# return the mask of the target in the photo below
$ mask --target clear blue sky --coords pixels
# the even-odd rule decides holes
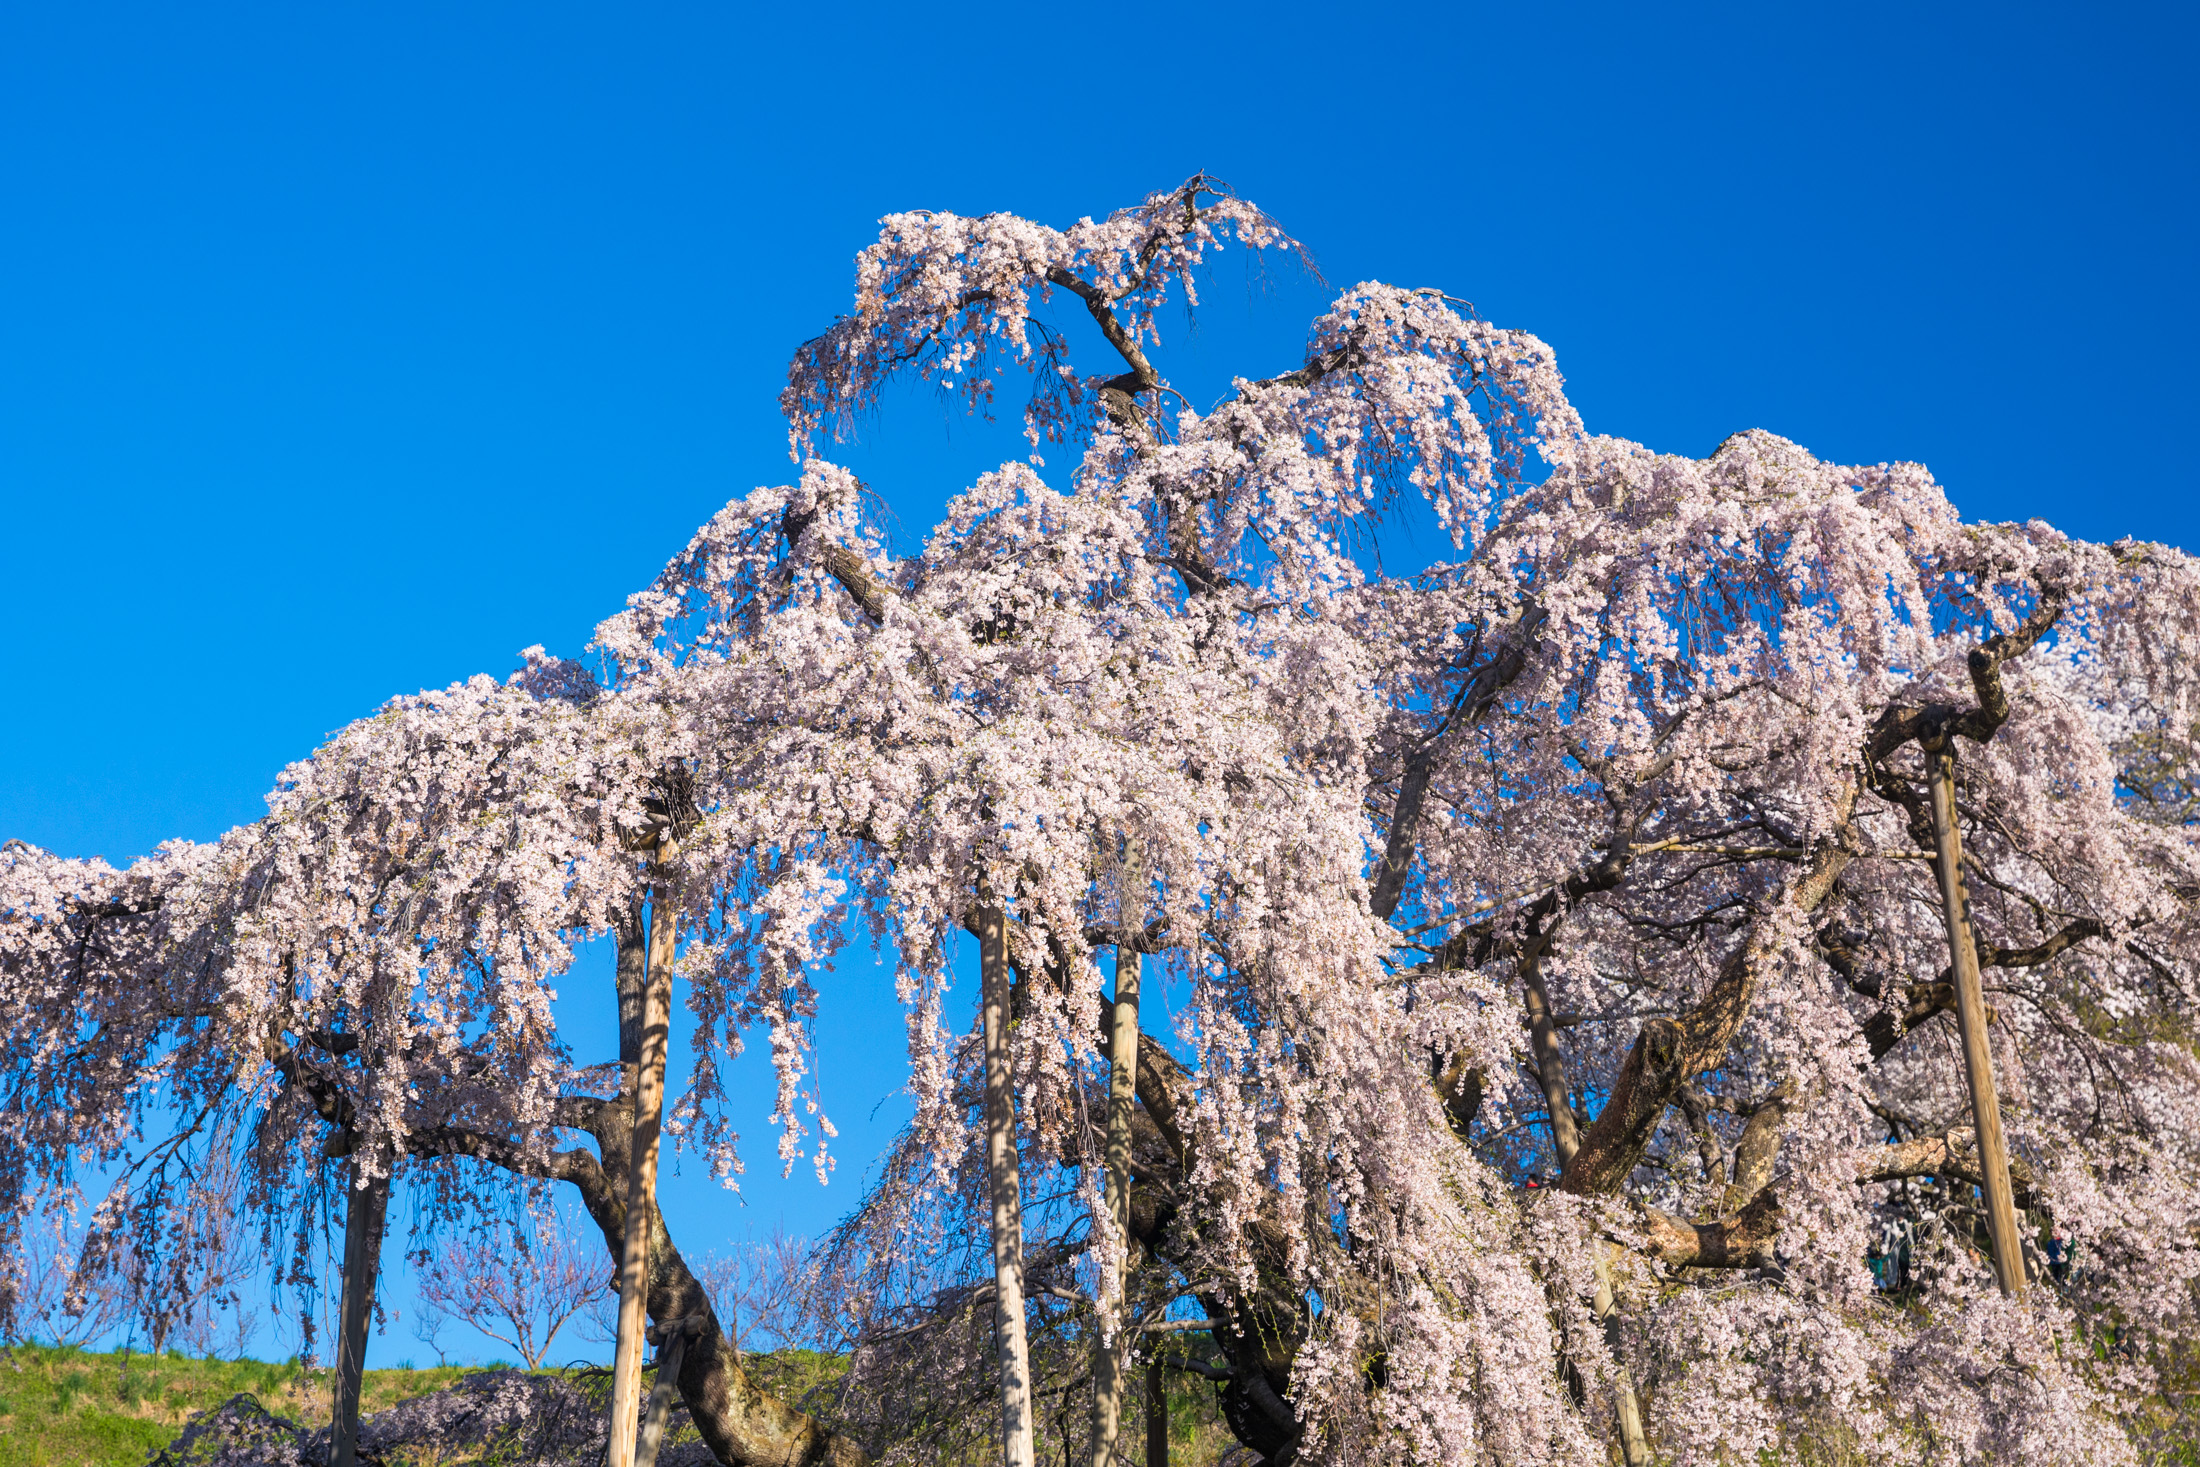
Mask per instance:
[[[1438,286],[1552,342],[1590,426],[1687,453],[1760,426],[1842,461],[1924,460],[1973,518],[2043,517],[2076,534],[2200,544],[2195,506],[2194,27],[2188,7],[1873,7],[917,6],[229,5],[0,8],[0,570],[0,836],[117,860],[256,817],[275,771],[390,694],[509,668],[528,643],[570,653],[727,498],[788,473],[775,395],[790,350],[847,306],[851,257],[891,209],[1011,210],[1066,224],[1208,168],[1269,209],[1312,248],[1327,279]],[[828,1098],[851,1137],[830,1195],[756,1182],[738,1216],[701,1180],[673,1183],[674,1224],[694,1240],[780,1217],[811,1231],[839,1212],[884,1125],[851,1125],[893,1089],[899,1034],[866,1016],[879,982],[866,968],[825,1022]],[[893,402],[850,457],[916,536],[948,493],[1016,448],[915,397]],[[1288,368],[1322,292],[1292,276],[1261,292],[1226,268],[1192,345],[1164,365],[1194,387]],[[770,1174],[763,1096],[743,1125]],[[397,1330],[377,1357],[420,1352]]]

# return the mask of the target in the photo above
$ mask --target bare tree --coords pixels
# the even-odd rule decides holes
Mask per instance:
[[[16,1278],[0,1280],[0,1342],[45,1342],[57,1346],[84,1346],[102,1337],[131,1314],[131,1278],[120,1270],[98,1267],[79,1277],[87,1229],[71,1209],[59,1208],[35,1215],[23,1225],[23,1266]]]
[[[737,1352],[766,1352],[821,1344],[828,1330],[820,1288],[820,1268],[812,1241],[776,1226],[764,1237],[740,1242],[724,1252],[708,1249],[689,1264],[721,1321],[726,1338]],[[616,1339],[615,1295],[608,1292],[591,1301],[582,1314],[583,1335],[603,1344]]]
[[[700,1275],[737,1350],[762,1351],[797,1348],[811,1341],[816,1334],[813,1289],[817,1274],[808,1240],[775,1227],[764,1239],[744,1242],[725,1255],[707,1254]]]
[[[455,1319],[516,1350],[528,1369],[540,1368],[558,1332],[588,1305],[608,1293],[602,1265],[557,1214],[523,1220],[507,1228],[449,1239],[416,1260],[420,1319],[415,1330],[442,1355],[437,1337],[443,1324]]]

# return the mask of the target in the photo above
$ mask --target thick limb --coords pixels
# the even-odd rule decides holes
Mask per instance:
[[[1582,1138],[1580,1149],[1562,1172],[1561,1187],[1578,1195],[1614,1195],[1641,1160],[1681,1084],[1691,1076],[1720,1068],[1749,1013],[1762,971],[1779,959],[1778,923],[1762,921],[1726,962],[1703,1000],[1677,1018],[1657,1018],[1645,1024],[1613,1085],[1610,1098]],[[1837,839],[1817,850],[1777,900],[1806,915],[1822,904],[1855,854]]]
[[[1572,1162],[1581,1145],[1573,1116],[1571,1092],[1542,974],[1541,959],[1551,942],[1548,935],[1532,930],[1522,947],[1519,966],[1530,1024],[1531,1048],[1549,1114],[1554,1151],[1562,1169]],[[1628,1467],[1641,1467],[1649,1458],[1637,1394],[1627,1369],[1618,1363],[1623,1344],[1616,1301],[1601,1243],[1593,1241],[1596,1286],[1591,1309],[1602,1325],[1607,1346],[1615,1360],[1614,1407],[1620,1433],[1622,1456]]]
[[[691,1338],[677,1371],[680,1394],[706,1444],[727,1467],[861,1467],[870,1460],[859,1444],[756,1386],[722,1327],[704,1288],[686,1264],[653,1203],[646,1217],[648,1274],[645,1302],[647,1316],[661,1326],[681,1324]],[[626,1232],[627,1207],[619,1182],[627,1173],[632,1139],[631,1110],[621,1100],[569,1101],[560,1121],[595,1138],[600,1155],[578,1149],[541,1154],[527,1151],[507,1139],[447,1127],[414,1133],[409,1149],[415,1157],[465,1155],[522,1175],[546,1177],[572,1184],[613,1259],[619,1259]]]
[[[1954,1013],[1957,1001],[1952,964],[1934,982],[1911,984],[1906,988],[1904,1007],[1878,1010],[1865,1022],[1864,1031],[1875,1061],[1893,1050],[1909,1033],[1943,1012]],[[2105,937],[2109,928],[2096,918],[2074,918],[2044,940],[2027,948],[2013,949],[1979,941],[1973,927],[1972,940],[1979,969],[2028,968],[2044,964],[2082,940]],[[1876,998],[1878,989],[1863,987],[1853,978],[1850,985]]]
[[[1735,1210],[1712,1222],[1697,1223],[1653,1208],[1640,1208],[1643,1253],[1670,1268],[1747,1269],[1772,1266],[1783,1219],[1778,1186],[1767,1171],[1764,1182]],[[1861,1186],[1914,1177],[1940,1177],[1980,1186],[1982,1173],[1973,1132],[1959,1130],[1943,1136],[1928,1136],[1867,1151],[1854,1179]],[[2020,1163],[2010,1168],[2017,1204],[2033,1206],[2032,1173]],[[1777,1132],[1786,1110],[1767,1106],[1751,1117],[1772,1116],[1765,1128],[1767,1151],[1777,1146]]]

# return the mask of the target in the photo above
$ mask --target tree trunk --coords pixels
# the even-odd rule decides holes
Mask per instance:
[[[1531,930],[1520,963],[1530,1027],[1531,1047],[1547,1106],[1555,1156],[1562,1172],[1579,1150],[1580,1137],[1571,1107],[1570,1086],[1539,964],[1550,938]],[[1638,1399],[1629,1373],[1619,1357],[1622,1344],[1617,1309],[1601,1244],[1594,1243],[1596,1287],[1591,1310],[1602,1325],[1615,1366],[1614,1403],[1625,1467],[1642,1467],[1649,1459]]]
[[[647,932],[639,909],[618,923],[618,981],[622,1017],[620,1061],[626,1081],[616,1099],[570,1096],[560,1102],[559,1126],[583,1131],[598,1148],[532,1152],[509,1136],[449,1126],[416,1131],[409,1136],[407,1155],[421,1160],[462,1155],[518,1175],[570,1183],[596,1226],[613,1263],[639,1251],[647,1268],[646,1314],[669,1331],[677,1325],[689,1342],[676,1370],[679,1393],[708,1449],[727,1467],[866,1467],[870,1459],[861,1444],[759,1387],[726,1337],[705,1290],[683,1259],[653,1201],[640,1208],[648,1242],[639,1250],[629,1249],[628,1185],[633,1167],[637,1119],[632,1101],[641,1067],[643,977],[648,961]],[[295,1085],[299,1071],[294,1065],[284,1077]]]
[[[1556,1041],[1556,1029],[1540,970],[1540,957],[1548,939],[1531,930],[1520,964],[1527,1014],[1530,1021],[1531,1050],[1537,1066],[1539,1082],[1546,1104],[1554,1154],[1561,1172],[1579,1149],[1578,1127],[1570,1103],[1570,1086]]]
[[[619,1271],[620,1295],[610,1414],[609,1467],[634,1467],[636,1419],[640,1408],[640,1372],[649,1278],[650,1219],[654,1213],[654,1190],[668,1037],[671,967],[676,941],[676,921],[664,893],[668,883],[661,864],[653,871],[646,975],[639,1053],[633,1090],[634,1118]]]
[[[354,1185],[348,1186],[341,1304],[332,1418],[331,1467],[355,1467],[364,1358],[371,1318],[389,1186],[388,1177],[376,1177],[356,1186],[359,1159],[353,1162]]]
[[[1006,953],[1005,910],[992,904],[979,911],[985,1075],[985,1114],[992,1209],[991,1224],[996,1283],[996,1318],[1005,1467],[1034,1467],[1034,1424],[1025,1326],[1024,1275],[1021,1245],[1020,1171],[1016,1139],[1014,1095],[1009,1051],[1010,979]]]
[[[1131,1137],[1135,1106],[1139,1035],[1140,955],[1119,944],[1116,955],[1116,977],[1110,1038],[1110,1073],[1105,1145],[1105,1201],[1114,1231],[1114,1254],[1103,1271],[1098,1310],[1098,1334],[1094,1346],[1090,1467],[1113,1467],[1120,1424],[1127,1348],[1124,1301],[1131,1260],[1129,1241]],[[1124,902],[1123,922],[1127,933],[1136,925],[1130,902]]]
[[[1932,821],[1937,848],[1936,866],[1950,944],[1956,1013],[1974,1114],[1980,1169],[1999,1284],[2004,1294],[2014,1298],[2023,1292],[2025,1273],[1991,1057],[1978,956],[1970,925],[1968,896],[1962,879],[1960,839],[1955,804],[1953,748],[1943,738],[1936,747],[1922,745],[1930,766]]]
[[[1167,1395],[1163,1364],[1158,1349],[1148,1360],[1146,1379],[1147,1410],[1146,1415],[1146,1467],[1168,1467],[1169,1447],[1169,1427]]]
[[[725,1334],[706,1292],[686,1263],[653,1202],[647,1209],[648,1315],[668,1334],[679,1329],[689,1342],[675,1370],[678,1389],[703,1440],[720,1462],[736,1467],[862,1467],[869,1459],[858,1444],[758,1387]],[[556,1174],[575,1185],[609,1249],[616,1253],[627,1233],[623,1182],[630,1170],[632,1114],[624,1104],[607,1101],[585,1127],[604,1153],[601,1165],[585,1152],[569,1153],[571,1161]]]

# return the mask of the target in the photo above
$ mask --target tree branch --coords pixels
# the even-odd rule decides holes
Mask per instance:
[[[1645,1024],[1612,1087],[1611,1096],[1581,1141],[1581,1148],[1561,1176],[1560,1187],[1579,1196],[1615,1194],[1643,1156],[1678,1086],[1690,1076],[1719,1068],[1749,1012],[1762,968],[1773,960],[1774,922],[1760,922],[1724,965],[1703,1001],[1677,1018],[1655,1018]],[[1844,799],[1838,839],[1821,846],[1782,894],[1780,901],[1807,915],[1823,903],[1856,853],[1847,844],[1846,824],[1853,788]]]
[[[1547,613],[1531,600],[1507,628],[1497,650],[1464,679],[1445,717],[1421,740],[1407,760],[1383,858],[1378,865],[1370,897],[1370,911],[1387,921],[1396,909],[1413,860],[1422,807],[1445,735],[1453,728],[1474,726],[1486,714],[1504,688],[1519,675]]]
[[[1653,1208],[1641,1208],[1645,1227],[1641,1250],[1669,1267],[1687,1267],[1727,1269],[1767,1267],[1775,1262],[1774,1248],[1784,1219],[1775,1186],[1765,1185],[1738,1212],[1713,1222],[1699,1224]]]
[[[1952,733],[1982,744],[1990,740],[2012,711],[2001,676],[2002,665],[2029,650],[2053,627],[2065,606],[2059,590],[2045,588],[2031,616],[2017,628],[1990,638],[1968,653],[1967,664],[1978,706],[1967,710],[1948,704],[1890,706],[1879,718],[1867,747],[1869,761],[1876,764],[1910,741],[1932,744]]]

